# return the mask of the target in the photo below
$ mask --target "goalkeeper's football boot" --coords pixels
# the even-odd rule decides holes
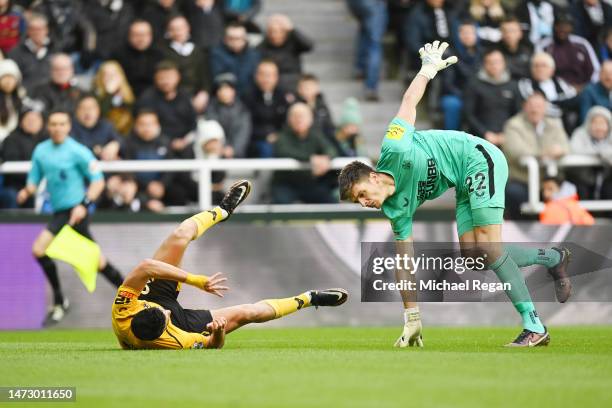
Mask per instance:
[[[70,307],[70,302],[65,296],[61,304],[55,304],[48,313],[44,322],[43,321],[43,326],[48,327],[56,324],[60,322],[64,317],[68,311]]]
[[[553,247],[552,249],[558,251],[560,254],[560,260],[558,264],[552,268],[548,268],[548,273],[553,277],[555,286],[555,292],[557,300],[561,303],[565,303],[571,294],[572,288],[571,282],[567,270],[571,256],[570,249]]]
[[[246,180],[240,180],[232,185],[223,198],[219,206],[221,208],[226,211],[228,215],[223,221],[227,220],[238,206],[240,204],[246,199],[249,194],[251,190],[251,183]]]
[[[320,306],[337,306],[341,305],[347,301],[348,297],[348,293],[345,289],[337,288],[321,290],[310,290],[311,300],[311,305],[317,308]]]
[[[547,346],[550,341],[550,336],[545,326],[545,333],[538,333],[531,331],[525,328],[514,341],[505,345],[507,347],[528,347]]]

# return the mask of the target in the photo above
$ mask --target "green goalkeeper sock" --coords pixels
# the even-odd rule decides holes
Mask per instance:
[[[523,328],[539,333],[544,333],[545,329],[538,316],[533,303],[524,279],[518,265],[508,253],[504,252],[490,267],[496,274],[502,283],[510,283],[511,287],[506,293],[512,302],[516,310],[520,313],[522,320]]]
[[[542,265],[548,268],[551,268],[557,265],[561,259],[561,255],[558,250],[550,249],[543,249],[524,247],[513,245],[509,245],[505,247],[509,255],[519,267],[522,267],[534,265]]]

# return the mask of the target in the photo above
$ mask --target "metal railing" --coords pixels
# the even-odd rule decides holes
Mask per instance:
[[[198,180],[198,199],[199,209],[211,208],[212,185],[211,176],[213,171],[263,171],[286,170],[305,170],[310,169],[310,164],[287,158],[276,158],[274,159],[237,159],[225,160],[219,159],[197,160],[140,160],[130,161],[126,160],[114,161],[99,161],[99,168],[104,172],[130,173],[147,172],[190,172],[197,171],[199,175]],[[0,173],[9,174],[20,174],[27,173],[30,169],[31,165],[29,161],[21,161],[17,162],[6,162],[0,165]],[[372,164],[368,158],[360,157],[353,158],[336,158],[331,160],[331,169],[340,169],[354,160],[358,160],[370,165]]]
[[[540,213],[544,207],[544,203],[540,201],[540,171],[543,166],[547,175],[555,176],[559,173],[559,168],[578,167],[600,167],[604,165],[598,157],[589,155],[568,155],[557,161],[549,160],[539,160],[533,156],[525,156],[520,159],[520,164],[526,166],[528,171],[528,202],[522,204],[521,210],[526,213],[533,214]],[[612,200],[580,200],[580,205],[584,208],[590,211],[601,211],[612,210]]]

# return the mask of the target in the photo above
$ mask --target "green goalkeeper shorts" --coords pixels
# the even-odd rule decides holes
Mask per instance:
[[[456,214],[457,228],[459,236],[473,229],[473,227],[503,223],[503,215],[505,204],[505,188],[508,177],[508,166],[504,154],[495,146],[484,139],[477,144],[469,155],[464,171],[463,184],[456,186]]]

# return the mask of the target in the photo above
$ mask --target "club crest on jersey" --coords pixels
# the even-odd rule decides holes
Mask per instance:
[[[405,132],[405,128],[399,125],[392,124],[389,127],[386,134],[386,138],[394,140],[401,140]]]
[[[401,166],[404,169],[410,169],[412,166],[412,161],[408,160],[404,160]]]

